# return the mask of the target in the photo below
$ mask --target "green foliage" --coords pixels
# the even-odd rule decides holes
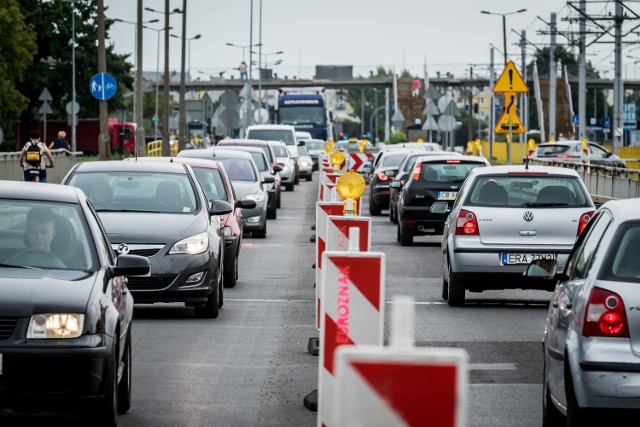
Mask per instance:
[[[20,0],[20,7],[27,23],[36,33],[37,53],[24,74],[24,78],[18,86],[21,93],[29,99],[28,108],[21,117],[23,123],[38,119],[37,112],[41,105],[38,96],[46,86],[54,99],[51,103],[52,119],[66,119],[67,115],[65,105],[72,100],[72,11],[75,10],[75,28],[76,100],[80,105],[79,118],[94,118],[99,116],[99,103],[88,91],[90,78],[98,72],[97,0],[68,2],[64,1]],[[133,85],[132,65],[126,61],[127,55],[114,54],[114,45],[106,44],[107,72],[113,75],[119,85],[115,96],[109,100],[109,109],[113,111],[123,107],[123,93]],[[109,28],[113,21],[105,19],[105,36],[107,40]]]
[[[36,51],[36,36],[33,28],[25,23],[24,17],[21,12],[17,0],[0,0],[0,127],[7,128],[11,119],[21,114],[29,100],[18,90],[16,83],[25,78],[25,71],[30,64]]]
[[[408,142],[406,134],[403,132],[395,132],[391,134],[389,140],[385,142],[388,144],[395,144],[399,143]]]

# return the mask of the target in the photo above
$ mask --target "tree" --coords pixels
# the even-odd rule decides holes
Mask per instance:
[[[72,98],[72,11],[75,10],[76,100],[80,105],[79,118],[98,118],[98,101],[89,93],[89,82],[92,76],[98,72],[97,21],[96,1],[76,1],[72,3],[64,1],[20,0],[20,7],[27,23],[36,31],[37,53],[30,65],[25,71],[23,80],[17,85],[20,92],[29,99],[28,107],[21,116],[24,135],[32,121],[37,118],[37,114],[40,104],[38,97],[44,87],[48,88],[52,96],[52,119],[63,119],[67,117],[65,106]],[[126,59],[128,55],[115,54],[113,44],[106,47],[107,63],[107,71],[118,81],[118,89],[114,97],[109,100],[109,108],[113,111],[123,108],[124,104],[123,92],[131,90],[133,81],[132,66]],[[113,21],[106,19],[106,37],[108,41],[108,30]]]
[[[0,127],[7,129],[11,124],[11,120],[21,114],[28,104],[28,99],[18,89],[16,83],[24,79],[26,70],[36,52],[36,35],[32,27],[26,24],[23,15],[20,10],[17,0],[0,0],[0,58]]]
[[[347,93],[347,103],[353,108],[353,112],[349,115],[364,121],[364,126],[365,132],[369,131],[378,136],[384,136],[384,120],[378,120],[378,129],[368,129],[372,122],[371,118],[374,111],[377,107],[383,107],[385,100],[385,94],[383,89],[379,88],[369,88],[362,90],[349,90]],[[392,70],[386,70],[379,65],[374,75],[373,71],[368,78],[392,77],[393,73]],[[360,117],[362,110],[362,98],[364,98],[364,117]],[[358,122],[358,130],[349,134],[354,136],[360,133]],[[359,76],[360,80],[366,78]],[[378,117],[382,117],[380,114]]]

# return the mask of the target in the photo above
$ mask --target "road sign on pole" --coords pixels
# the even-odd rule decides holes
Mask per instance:
[[[328,251],[323,254],[323,261],[326,265],[322,272],[322,298],[324,302],[320,313],[321,317],[318,404],[318,426],[334,427],[338,426],[333,401],[336,391],[336,382],[334,358],[336,348],[345,345],[382,345],[384,332],[385,280],[385,254],[376,252],[359,252],[352,246],[348,252],[336,251]],[[358,230],[350,230],[350,235],[356,235]]]
[[[526,83],[517,69],[513,61],[508,61],[508,62],[499,78],[497,80],[493,88],[493,93],[504,93],[508,92],[523,93],[528,93],[528,88]]]
[[[92,95],[96,98],[100,100],[107,100],[111,98],[116,92],[117,88],[117,84],[113,76],[107,73],[98,73],[93,76],[90,82],[90,91]]]

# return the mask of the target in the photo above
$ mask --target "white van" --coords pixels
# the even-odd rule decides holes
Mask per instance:
[[[294,159],[295,165],[295,170],[294,185],[299,183],[298,146],[295,127],[291,125],[271,124],[266,124],[264,125],[252,125],[247,127],[245,138],[249,139],[282,141],[286,145],[291,157]]]

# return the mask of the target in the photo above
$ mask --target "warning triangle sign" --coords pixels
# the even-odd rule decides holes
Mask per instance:
[[[518,71],[513,61],[509,61],[504,70],[496,82],[493,89],[493,93],[510,92],[522,93],[528,91],[527,85],[521,75]]]
[[[505,112],[500,119],[495,129],[495,133],[509,133],[511,127],[511,132],[517,134],[526,133],[523,125],[517,114],[509,114]],[[511,125],[509,122],[509,118],[511,118]]]

